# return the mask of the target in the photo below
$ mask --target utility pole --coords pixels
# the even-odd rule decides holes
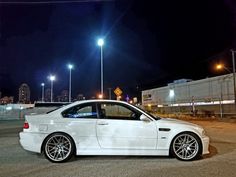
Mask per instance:
[[[108,88],[109,92],[109,100],[111,100],[111,92],[112,88]]]
[[[234,92],[234,103],[236,107],[236,88],[235,81],[236,83],[235,74],[235,51],[233,50],[231,50],[232,54],[232,63],[233,67],[232,65],[233,69],[233,82],[234,86],[233,84]]]

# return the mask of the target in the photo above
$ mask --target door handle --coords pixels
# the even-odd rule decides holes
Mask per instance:
[[[104,122],[100,122],[102,123],[98,123],[98,125],[108,125],[108,123]]]

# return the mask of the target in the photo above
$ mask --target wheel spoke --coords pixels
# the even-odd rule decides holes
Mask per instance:
[[[69,148],[65,147],[62,148],[66,150],[69,151]]]
[[[181,147],[175,152],[178,153],[182,150],[182,147]]]
[[[49,152],[55,151],[57,149],[54,147],[50,149],[49,148]]]
[[[60,153],[57,151],[56,159],[58,159]]]
[[[190,144],[188,145],[191,146],[195,146],[197,142],[195,141]]]

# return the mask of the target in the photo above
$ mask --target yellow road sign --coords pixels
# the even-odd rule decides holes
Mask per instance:
[[[117,95],[115,96],[120,96],[123,92],[122,91],[118,86],[114,91],[114,93]]]

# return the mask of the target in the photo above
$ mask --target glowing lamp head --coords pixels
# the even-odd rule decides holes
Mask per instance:
[[[99,94],[98,97],[99,99],[103,99],[103,95],[101,94]]]
[[[53,75],[52,75],[49,77],[50,81],[54,81],[55,80],[55,76]]]
[[[72,64],[68,64],[68,67],[70,70],[73,69],[73,65]]]
[[[216,67],[217,70],[221,70],[223,67],[223,65],[221,64],[217,64]]]
[[[45,83],[41,83],[41,86],[44,87],[45,85]]]
[[[104,45],[104,41],[101,37],[100,39],[98,39],[97,43],[99,46],[103,46]]]

